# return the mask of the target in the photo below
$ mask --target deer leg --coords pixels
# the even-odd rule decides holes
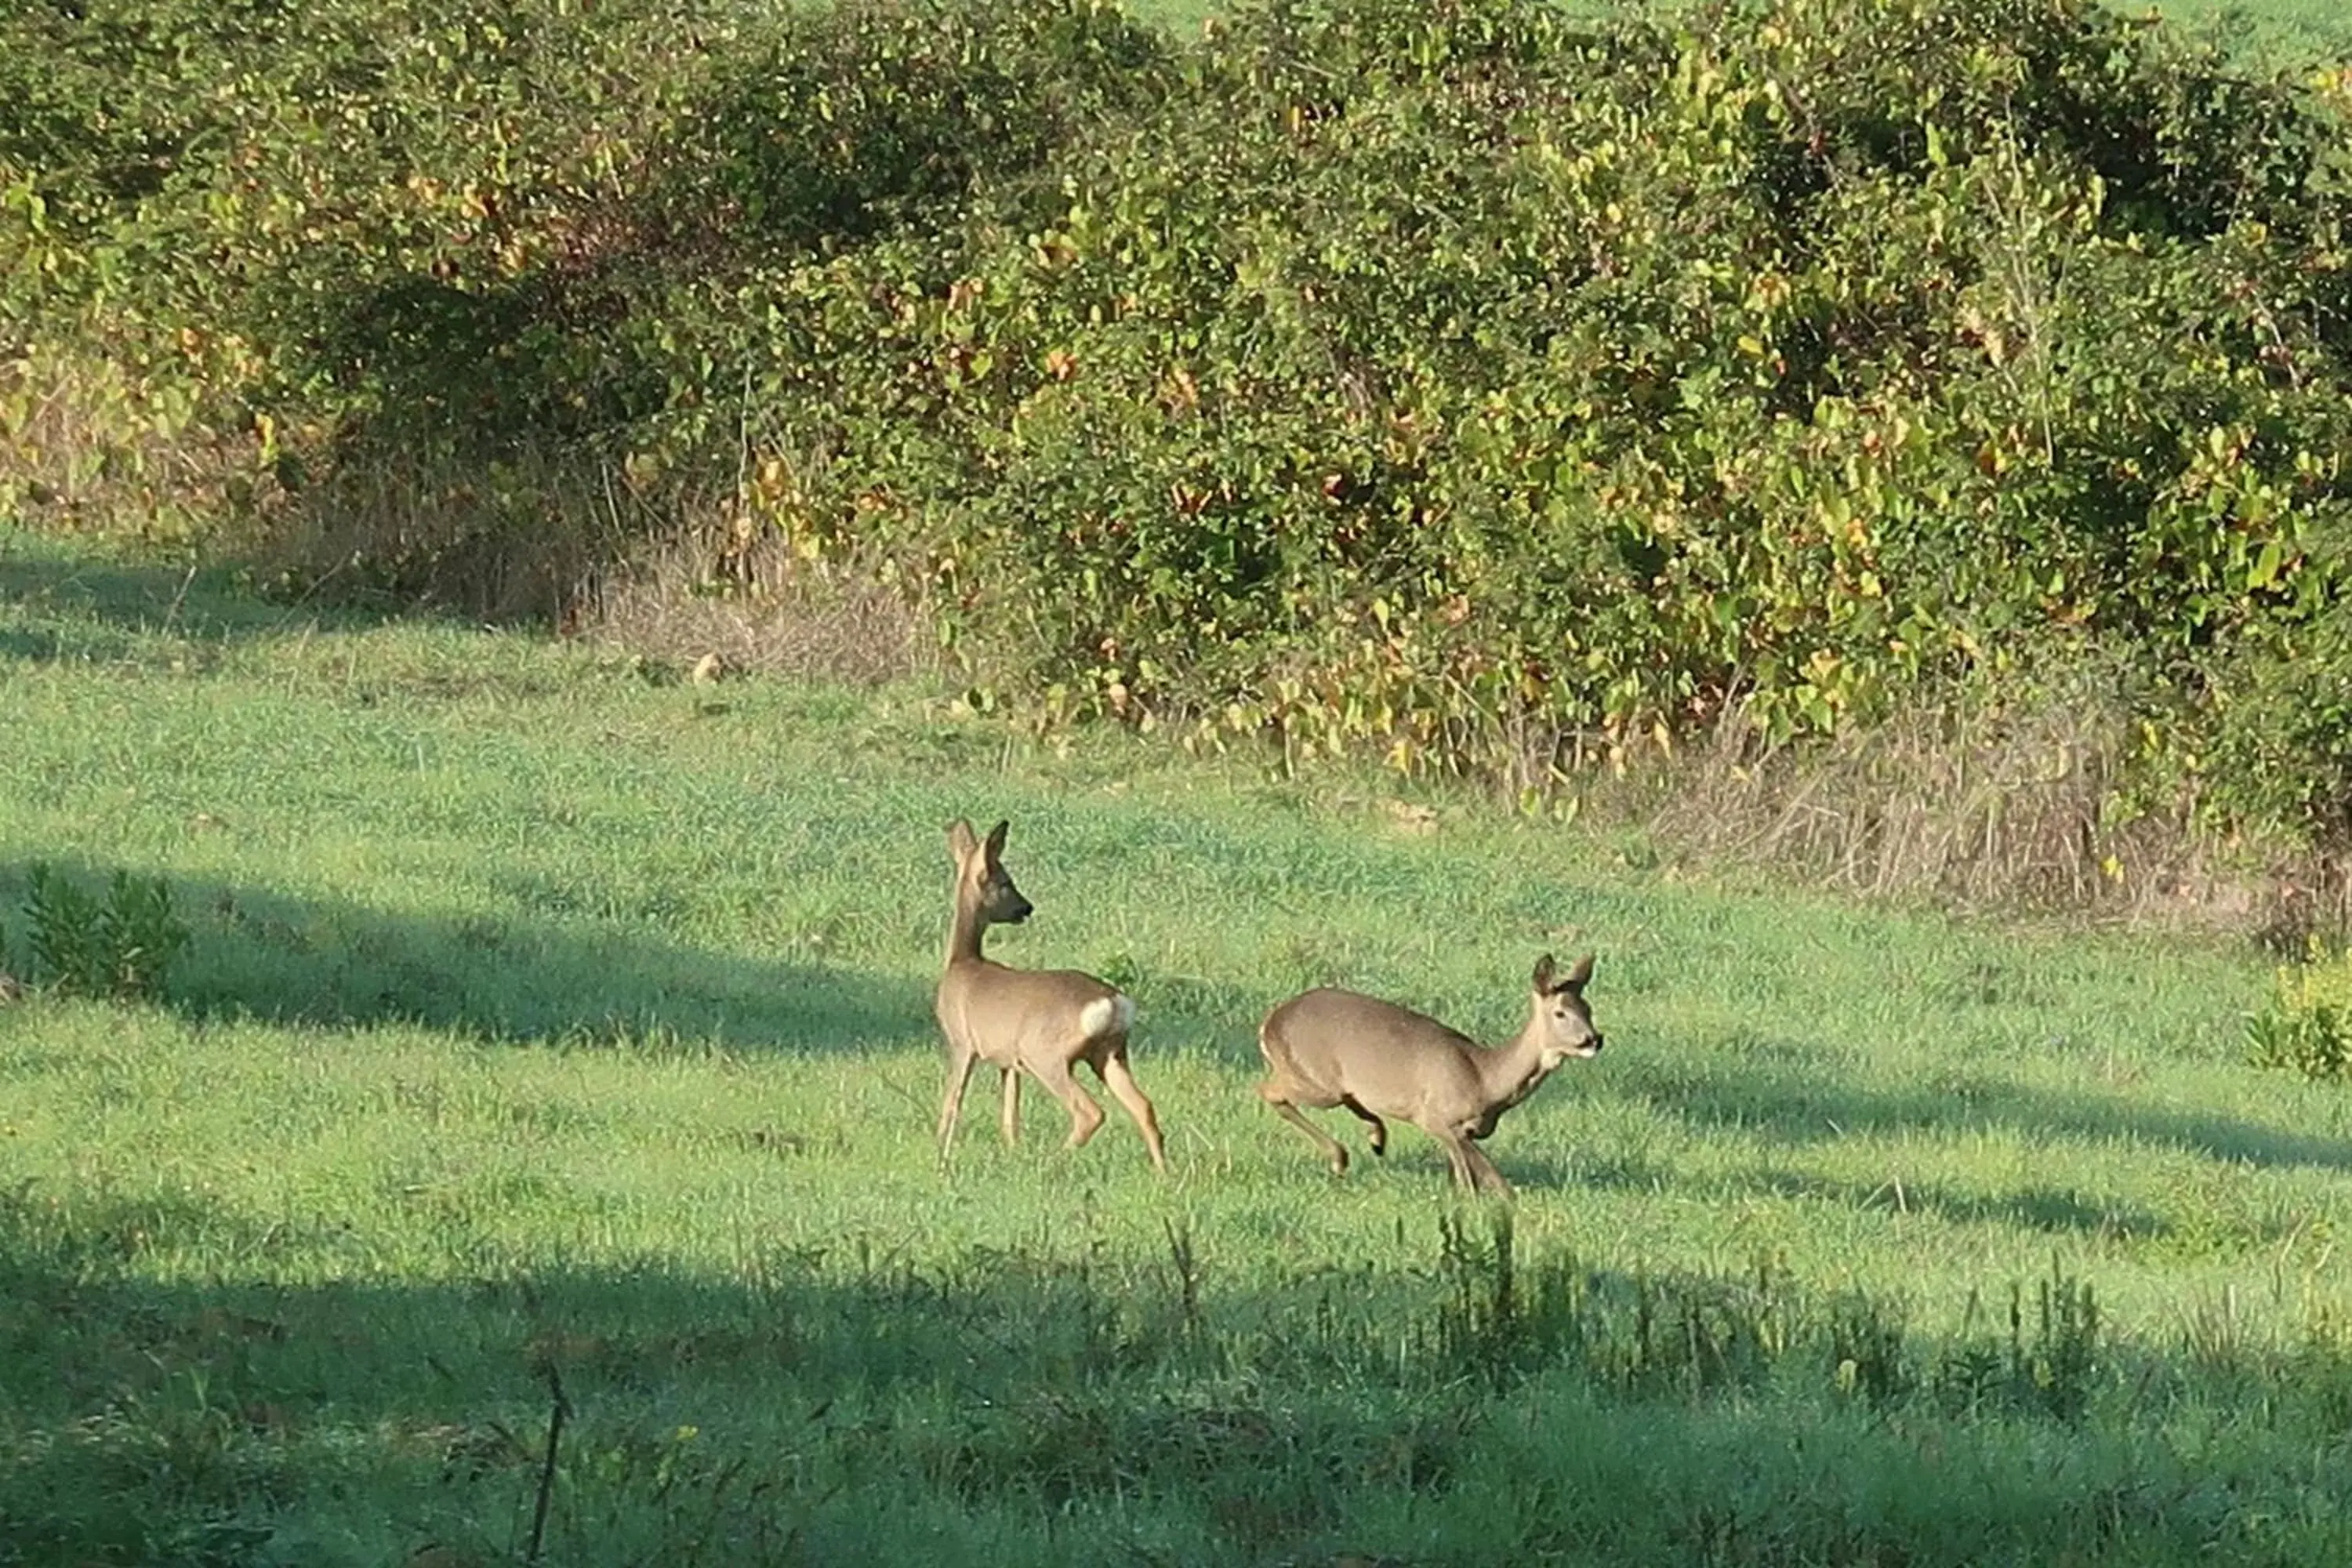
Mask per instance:
[[[1098,1059],[1096,1070],[1108,1090],[1137,1124],[1144,1139],[1153,1166],[1163,1173],[1166,1169],[1163,1142],[1154,1107],[1137,1084],[1128,1064],[1126,1047],[1123,1039]]]
[[[1457,1129],[1440,1135],[1446,1148],[1455,1181],[1463,1187],[1480,1193],[1507,1197],[1511,1194],[1510,1185],[1465,1130]]]
[[[1339,1103],[1370,1127],[1370,1147],[1376,1156],[1384,1156],[1388,1128],[1382,1119],[1364,1106],[1352,1096],[1343,1096]]]
[[[953,1142],[961,1105],[971,1073],[976,1063],[976,1054],[969,1048],[950,1040],[945,1095],[937,1132],[942,1160],[946,1157]]]
[[[1345,1175],[1349,1163],[1349,1154],[1345,1147],[1305,1117],[1288,1097],[1288,1090],[1278,1081],[1269,1081],[1256,1086],[1256,1092],[1278,1115],[1299,1129],[1324,1152],[1335,1175]]]
[[[1480,1190],[1495,1196],[1507,1198],[1513,1194],[1512,1186],[1487,1157],[1474,1146],[1468,1150],[1474,1164],[1474,1172]]]
[[[1106,1118],[1102,1110],[1073,1076],[1071,1062],[1056,1061],[1037,1070],[1039,1080],[1068,1110],[1073,1124],[1064,1147],[1074,1150],[1083,1146],[1097,1131]]]
[[[1448,1163],[1450,1179],[1455,1186],[1465,1189],[1474,1187],[1474,1180],[1454,1138],[1449,1135],[1442,1135],[1439,1140]]]
[[[1020,1073],[1017,1064],[1007,1064],[1003,1068],[1001,1092],[1001,1129],[1004,1142],[1009,1146],[1017,1145],[1019,1131]]]

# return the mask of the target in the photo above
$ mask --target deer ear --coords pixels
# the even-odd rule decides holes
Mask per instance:
[[[1564,989],[1580,989],[1589,982],[1594,965],[1594,954],[1587,953],[1577,960],[1565,975],[1561,984]]]
[[[968,859],[979,845],[969,821],[960,818],[951,822],[947,828],[947,838],[952,855],[959,864]]]
[[[1002,854],[1009,826],[1009,821],[1001,820],[990,830],[985,842],[985,847],[990,858],[993,859]]]
[[[1549,994],[1554,988],[1555,963],[1553,956],[1549,952],[1539,958],[1535,966],[1533,973],[1533,987],[1538,994]]]

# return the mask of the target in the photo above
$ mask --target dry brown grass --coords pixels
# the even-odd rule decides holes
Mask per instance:
[[[524,453],[492,465],[464,465],[373,450],[362,458],[338,461],[299,496],[288,519],[253,551],[266,574],[341,598],[382,596],[406,609],[492,622],[556,624],[567,616],[586,584],[625,550],[631,500],[611,489],[588,464]]]
[[[709,552],[688,544],[671,544],[629,573],[609,580],[597,591],[580,628],[583,635],[690,669],[793,679],[825,679],[870,686],[940,670],[937,644],[914,605],[872,569],[820,565],[775,556],[730,563],[733,569],[716,579],[709,570]]]
[[[866,686],[936,669],[936,643],[881,563],[809,563],[770,539],[745,540],[727,521],[740,509],[722,485],[708,495],[675,486],[643,495],[593,463],[519,455],[494,465],[457,468],[373,452],[305,494],[295,520],[267,550],[265,564],[285,578],[345,595],[382,593],[406,608],[502,623],[537,623],[709,677],[721,674],[830,679]]]
[[[2224,931],[2289,947],[2347,921],[2344,868],[2324,853],[2223,840],[2200,826],[2190,799],[2126,815],[2116,808],[2126,793],[2127,728],[2119,711],[2096,703],[2054,700],[2020,714],[1957,719],[1948,714],[1898,719],[1823,744],[1767,750],[1732,728],[1637,779],[1595,792],[1600,810],[1643,826],[1662,850],[1683,861],[1746,867],[1870,899],[1913,900],[1973,912],[2037,913],[2120,923]]]

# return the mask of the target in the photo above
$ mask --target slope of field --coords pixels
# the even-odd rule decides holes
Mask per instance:
[[[2123,8],[2150,11],[2192,25],[2219,24],[2233,40],[2323,52],[2352,47],[2352,18],[2336,0],[2163,0],[2158,5]],[[1228,8],[1211,0],[1140,0],[1135,10],[1180,31],[1193,32],[1208,18]],[[1561,0],[1562,8],[1574,15],[1602,15],[1642,8],[1645,0]]]
[[[2352,15],[2333,0],[2168,0],[2154,8],[2170,19],[2191,25],[2217,26],[2234,47],[2268,51],[2292,60],[2320,59],[2342,61],[2352,58]]]
[[[221,585],[0,534],[0,925],[22,974],[30,868],[167,877],[194,941],[152,1005],[34,997],[0,1006],[0,1562],[395,1563],[621,1563],[2325,1562],[2352,1560],[2352,1288],[2336,1253],[2352,1196],[2352,1100],[2240,1064],[2239,1019],[2264,985],[2252,959],[2116,936],[2005,931],[1722,888],[1650,862],[1641,844],[1517,823],[1456,801],[1392,802],[1370,774],[1270,782],[1253,761],[1192,762],[1106,734],[1048,748],[913,694],[684,680],[617,656],[449,626],[338,620],[239,598]],[[1536,954],[1597,950],[1592,1004],[1612,1043],[1506,1119],[1488,1149],[1520,1190],[1509,1210],[1448,1200],[1440,1154],[1413,1131],[1340,1183],[1251,1096],[1255,1017],[1292,988],[1333,980],[1397,995],[1492,1039],[1516,1027]],[[930,1143],[940,1075],[927,995],[945,920],[944,822],[1012,818],[1008,863],[1041,914],[995,946],[1011,962],[1090,966],[1140,999],[1136,1066],[1169,1131],[1172,1173],[1155,1180],[1122,1118],[1075,1155],[1034,1088],[1022,1146],[1003,1148],[983,1076],[948,1165]]]

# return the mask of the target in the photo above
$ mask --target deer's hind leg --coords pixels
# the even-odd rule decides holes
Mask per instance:
[[[1323,1152],[1335,1175],[1345,1175],[1349,1159],[1347,1148],[1303,1115],[1294,1098],[1300,1092],[1277,1077],[1256,1086],[1256,1093],[1276,1113],[1299,1129]]]
[[[1370,1127],[1370,1146],[1374,1155],[1384,1157],[1387,1139],[1387,1127],[1385,1121],[1377,1114],[1370,1110],[1353,1096],[1342,1096],[1338,1103]]]
[[[1106,1043],[1089,1058],[1108,1089],[1136,1123],[1145,1142],[1154,1169],[1166,1171],[1163,1141],[1153,1105],[1136,1082],[1128,1061],[1127,1041],[1123,1036]]]
[[[1099,1130],[1106,1114],[1074,1076],[1072,1061],[1058,1058],[1038,1063],[1034,1069],[1040,1083],[1066,1108],[1073,1124],[1064,1147],[1074,1150],[1082,1146]]]

